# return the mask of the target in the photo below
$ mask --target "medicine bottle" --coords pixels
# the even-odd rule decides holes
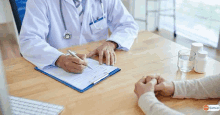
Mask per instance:
[[[195,62],[194,69],[197,73],[205,73],[206,68],[208,60],[207,56],[208,54],[208,52],[204,51],[199,51],[197,54]]]
[[[191,55],[194,51],[196,54],[196,56],[199,51],[203,51],[203,44],[201,43],[192,43],[191,46]],[[193,52],[192,53],[192,51],[193,51]]]

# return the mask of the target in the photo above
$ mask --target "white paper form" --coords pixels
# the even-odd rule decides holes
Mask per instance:
[[[102,78],[107,75],[114,70],[118,68],[113,66],[108,66],[104,64],[103,65],[99,65],[99,62],[90,58],[87,58],[88,63],[91,68],[92,66],[92,69],[86,67],[82,74],[78,74],[70,73],[67,72],[61,68],[53,66],[47,67],[49,68],[44,68],[43,71],[59,79],[76,87],[81,90],[85,89],[88,86],[94,82]]]

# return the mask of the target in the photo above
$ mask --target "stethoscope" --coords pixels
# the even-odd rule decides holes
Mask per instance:
[[[72,36],[72,34],[67,30],[66,23],[65,23],[62,9],[62,4],[61,0],[59,0],[60,4],[60,8],[61,16],[64,26],[65,31],[63,37],[65,39],[70,39]],[[90,13],[91,19],[92,19],[92,23],[96,29],[100,30],[104,28],[101,27],[98,27],[94,24],[97,23],[93,20],[92,13]],[[102,9],[102,13],[103,17],[102,17],[104,20],[104,9],[102,0],[100,0],[101,7]]]

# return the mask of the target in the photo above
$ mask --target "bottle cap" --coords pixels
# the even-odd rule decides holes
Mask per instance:
[[[198,53],[198,57],[203,58],[207,57],[208,53],[209,52],[203,51],[199,51]]]
[[[202,51],[203,49],[203,44],[201,43],[192,43],[191,46],[191,50],[192,50],[196,53],[198,51]]]

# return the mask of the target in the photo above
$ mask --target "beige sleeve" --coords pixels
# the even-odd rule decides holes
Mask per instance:
[[[215,98],[219,98],[220,96],[220,74],[218,75],[217,75],[206,77],[199,79],[192,80],[180,81],[173,81],[175,88],[175,90],[173,98],[193,98],[200,99]]]
[[[175,86],[174,98],[194,98],[198,99],[215,98],[219,98],[220,96],[220,75],[213,75],[215,76],[206,77],[199,79],[183,81],[173,81],[173,82]],[[139,106],[145,114],[150,115],[161,115],[159,114],[168,115],[180,115],[184,114],[174,110],[173,110],[162,103],[156,98],[154,93],[152,92],[148,92],[140,96],[138,103]],[[210,114],[215,114],[219,112],[217,112],[213,112]]]
[[[152,92],[148,92],[142,95],[141,96],[139,99],[138,104],[139,106],[145,114],[150,115],[183,115],[183,114],[177,111],[173,110],[170,108],[166,106],[162,103],[156,98],[154,93]]]

